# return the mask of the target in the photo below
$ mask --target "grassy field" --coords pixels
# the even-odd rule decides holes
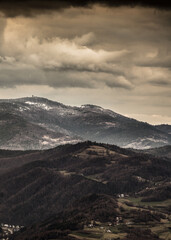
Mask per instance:
[[[139,210],[138,209],[142,210],[159,213],[163,213],[166,217],[165,219],[161,219],[160,222],[151,224],[150,222],[145,224],[132,224],[131,227],[138,227],[142,229],[149,228],[154,233],[162,239],[167,240],[171,240],[171,215],[167,214],[166,215],[164,211],[162,211],[171,205],[171,201],[170,199],[165,201],[157,202],[141,202],[141,199],[143,199],[139,197],[137,198],[130,197],[126,198],[119,198],[118,200],[119,206],[122,206],[128,213],[133,209]]]
[[[140,201],[143,199],[141,197],[135,198],[134,198],[128,197],[130,198],[122,199],[121,198],[121,202],[123,200],[127,200],[131,202],[137,206],[152,206],[156,207],[159,206],[166,207],[170,205],[171,205],[171,199],[165,200],[167,201],[155,202],[144,202]]]
[[[124,239],[125,236],[126,238],[126,233],[121,232],[117,227],[109,227],[106,225],[101,224],[100,226],[92,228],[92,229],[85,227],[84,230],[80,231],[71,232],[73,233],[69,235],[72,236],[78,239],[82,240],[85,239],[83,240],[103,239],[101,240],[108,239],[116,239],[121,238],[119,239]],[[107,232],[109,230],[112,232]],[[101,229],[102,228],[104,229]]]

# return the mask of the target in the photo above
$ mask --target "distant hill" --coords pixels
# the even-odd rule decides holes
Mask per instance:
[[[133,151],[149,154],[159,158],[162,158],[168,161],[171,161],[171,145],[167,145],[169,146],[158,147],[160,148],[154,148],[142,150],[135,150]]]
[[[69,106],[43,98],[36,97],[26,98],[4,100],[0,100],[0,149],[23,150],[31,150],[52,148],[62,144],[71,143],[75,143],[81,141],[88,140],[117,145],[123,147],[127,147],[141,149],[145,149],[167,145],[171,144],[171,136],[167,130],[169,126],[155,126],[126,117],[107,109],[104,109],[98,106],[92,105],[84,105],[80,107],[73,107]]]
[[[162,124],[160,125],[156,125],[155,127],[161,131],[162,131],[168,134],[171,134],[171,125],[166,124]]]
[[[128,194],[131,196],[137,196],[152,197],[151,194],[155,196],[155,201],[157,201],[157,193],[161,191],[161,186],[166,189],[165,194],[158,200],[164,200],[170,197],[167,192],[171,176],[171,163],[151,156],[140,153],[136,153],[130,150],[120,148],[113,145],[103,144],[87,141],[73,145],[69,144],[48,150],[25,152],[7,152],[7,159],[5,160],[3,150],[0,154],[0,163],[7,161],[5,168],[4,173],[0,175],[0,222],[8,222],[6,223],[25,225],[41,221],[71,206],[77,200],[89,194],[106,194],[113,197],[119,194]]]

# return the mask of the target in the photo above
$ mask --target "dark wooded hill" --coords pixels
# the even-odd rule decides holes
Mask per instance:
[[[106,239],[108,233],[110,231],[111,237],[117,237],[117,240],[123,233],[125,237],[121,239],[128,240],[157,240],[159,239],[156,234],[152,233],[151,229],[141,229],[137,227],[133,228],[126,225],[126,221],[131,218],[135,219],[137,223],[143,224],[148,223],[154,224],[158,224],[164,216],[163,214],[160,214],[149,211],[130,210],[129,213],[124,210],[120,208],[116,199],[110,196],[102,194],[90,194],[73,203],[73,205],[63,211],[49,218],[42,222],[23,228],[20,232],[15,234],[11,236],[10,240],[28,240],[63,239],[68,240],[74,239],[87,239],[91,238],[96,239]],[[120,224],[117,223],[118,219],[120,219]],[[118,229],[113,226],[119,225]],[[118,234],[118,238],[116,234],[116,233]]]
[[[40,221],[72,205],[74,201],[89,194],[106,194],[112,196],[122,193],[134,196],[154,197],[157,202],[159,194],[161,200],[168,199],[170,195],[169,185],[171,174],[171,163],[154,157],[138,153],[111,145],[94,143],[89,141],[71,145],[60,146],[54,149],[35,152],[14,152],[14,158],[11,152],[8,155],[8,165],[5,173],[0,175],[0,222],[5,222],[13,224],[25,225]],[[161,191],[164,194],[160,195]]]

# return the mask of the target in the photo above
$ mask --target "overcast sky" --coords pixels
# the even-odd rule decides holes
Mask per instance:
[[[80,6],[79,1],[73,1],[74,4],[67,4],[61,5],[59,1],[43,1],[34,6],[28,1],[27,5],[21,4],[14,6],[3,1],[0,4],[0,98],[12,98],[35,95],[47,98],[71,105],[79,105],[89,103],[112,109],[117,112],[140,120],[155,124],[162,123],[171,123],[171,15],[170,6],[157,6],[137,5],[133,7],[122,4],[118,7],[107,4],[97,4]]]

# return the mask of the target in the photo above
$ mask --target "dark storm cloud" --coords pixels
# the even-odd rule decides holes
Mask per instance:
[[[111,7],[128,6],[132,7],[137,6],[150,7],[160,9],[171,9],[171,1],[163,0],[155,0],[157,1],[151,0],[69,0],[71,1],[63,0],[64,1],[58,0],[48,0],[50,1],[44,0],[12,0],[1,0],[0,3],[0,10],[4,12],[7,16],[13,17],[19,15],[25,15],[25,16],[39,13],[44,12],[48,10],[58,10],[73,7],[90,7],[94,4],[99,4]]]

